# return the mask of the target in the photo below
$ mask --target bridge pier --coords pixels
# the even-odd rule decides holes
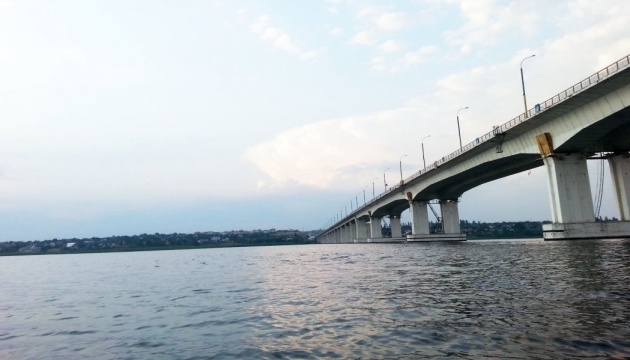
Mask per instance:
[[[578,154],[571,154],[567,155],[552,155],[543,159],[547,171],[552,215],[552,224],[543,224],[543,236],[545,240],[565,240],[630,237],[630,222],[628,218],[628,191],[630,187],[630,159],[625,154],[615,156],[609,160],[618,205],[622,221],[616,222],[596,222],[593,207],[592,197],[585,156]]]
[[[392,239],[398,238],[402,238],[402,234],[401,223],[400,217],[394,216],[390,216],[390,223],[391,235]]]
[[[357,243],[365,243],[368,241],[368,237],[367,230],[368,225],[366,221],[361,219],[356,219],[356,237],[354,238],[354,242]]]
[[[615,197],[619,211],[620,219],[622,221],[630,221],[630,154],[626,153],[613,156],[608,159],[612,177]]]
[[[445,225],[445,230],[443,234],[430,234],[427,202],[422,201],[418,202],[414,201],[410,201],[410,207],[412,230],[412,234],[407,235],[407,242],[414,242],[441,241],[462,241],[466,239],[464,234],[463,236],[460,231],[458,210],[456,201],[445,201],[441,202],[442,217]]]
[[[356,224],[351,221],[351,222],[348,223],[349,227],[349,241],[347,241],[351,243],[355,242],[357,235],[356,229],[357,230]]]
[[[382,228],[381,223],[381,218],[374,216],[370,216],[370,225],[369,223],[370,232],[369,237],[367,241],[370,242],[383,242]]]

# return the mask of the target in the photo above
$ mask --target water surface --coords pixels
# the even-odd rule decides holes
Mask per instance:
[[[264,358],[481,358],[540,359],[630,357],[630,240],[551,242],[539,240],[471,241],[460,243],[368,244],[340,244],[213,249],[124,253],[0,257],[0,359],[197,359]]]

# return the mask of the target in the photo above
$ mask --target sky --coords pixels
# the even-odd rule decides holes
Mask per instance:
[[[525,1],[461,0],[404,0],[393,2],[358,0],[225,0],[135,0],[0,0],[0,242],[158,233],[267,229],[318,229],[354,203],[384,191],[383,176],[390,184],[422,168],[422,143],[429,163],[459,148],[456,116],[459,111],[462,141],[466,143],[524,112],[519,65],[525,56],[536,55],[523,63],[528,105],[540,103],[629,53],[628,0],[529,0]],[[545,169],[539,168],[477,187],[461,196],[460,219],[480,221],[547,220],[551,218]],[[605,188],[601,216],[618,216],[609,182]],[[592,179],[597,178],[597,161],[590,163]]]

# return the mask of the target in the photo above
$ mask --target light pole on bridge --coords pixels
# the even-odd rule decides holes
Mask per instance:
[[[385,172],[391,168],[385,168],[387,169],[383,170],[383,175],[384,189],[385,193],[387,190],[387,185],[386,181]]]
[[[462,145],[461,134],[459,118],[459,112],[462,110],[468,109],[467,105],[466,107],[460,108],[457,112],[457,121],[458,131],[460,147],[460,151],[462,149]]]
[[[423,143],[424,139],[428,138],[432,135],[428,135],[424,137],[423,137],[421,141],[422,153],[423,164],[423,168],[426,168],[425,155],[424,147]]]
[[[528,116],[527,111],[528,111],[526,99],[526,95],[524,82],[523,69],[522,65],[525,60],[536,56],[535,54],[528,56],[523,59],[522,60],[520,64],[520,71],[522,83],[523,97],[524,102],[525,118],[529,117]]]
[[[373,184],[373,201],[375,197],[375,180],[377,180],[380,178],[376,177],[377,178],[373,179],[372,186]]]
[[[400,158],[399,162],[400,170],[400,183],[402,186],[403,182],[402,167],[402,158],[408,156],[406,155],[402,155]]]

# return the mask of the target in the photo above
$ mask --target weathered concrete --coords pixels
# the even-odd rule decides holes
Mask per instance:
[[[616,203],[619,210],[620,220],[625,221],[630,221],[630,154],[624,154],[616,155],[608,159],[612,177],[613,184]]]
[[[383,237],[382,232],[381,219],[377,217],[371,217],[370,220],[370,234],[369,239],[376,239],[381,238]]]
[[[599,222],[577,223],[561,223],[543,224],[543,235],[545,240],[566,240],[589,239],[624,238],[628,238],[630,233],[630,221],[617,222]]]
[[[443,226],[443,231],[445,235],[461,234],[457,200],[441,200],[440,204]]]
[[[552,223],[573,223],[594,222],[595,220],[591,191],[586,161],[586,157],[578,154],[569,154],[565,155],[554,155],[544,158],[544,162],[547,169],[552,219]]]
[[[428,235],[430,232],[429,224],[428,215],[427,203],[423,201],[410,201],[410,212],[411,218],[412,234],[423,235]]]
[[[466,234],[429,234],[425,235],[415,234],[411,234],[407,236],[407,242],[425,242],[448,241],[466,241]]]
[[[394,238],[402,238],[401,222],[399,217],[394,216],[390,216],[390,223],[391,237]]]

